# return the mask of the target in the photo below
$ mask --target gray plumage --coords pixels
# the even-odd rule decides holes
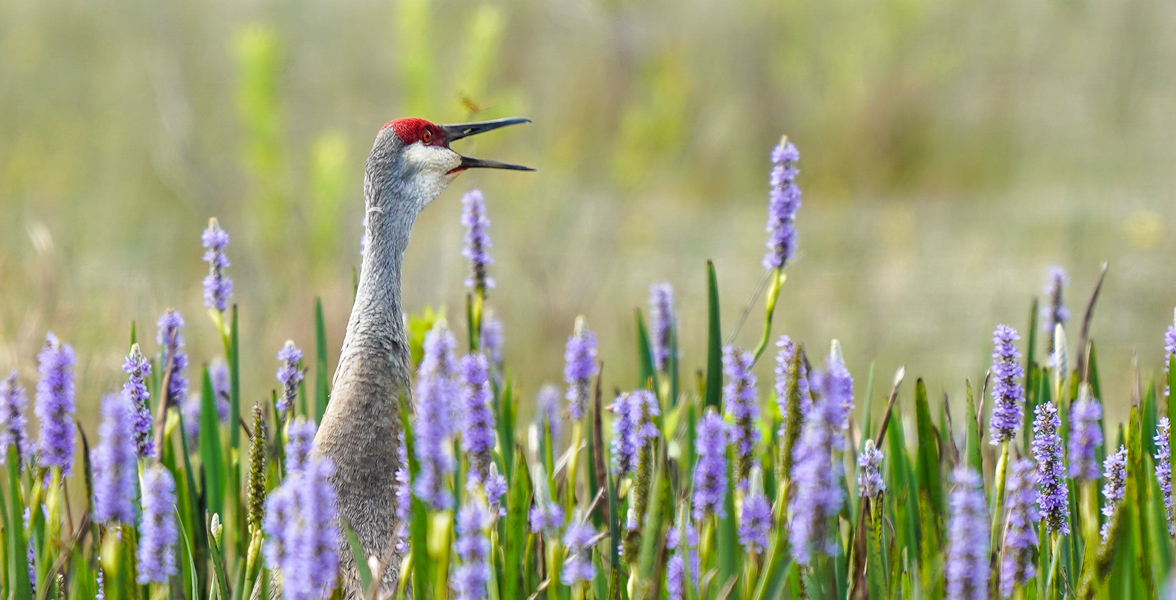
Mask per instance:
[[[477,167],[527,169],[518,166],[464,157],[449,149],[448,141],[526,120],[514,119],[475,124],[440,126],[417,119],[403,119],[387,124],[378,134],[366,164],[364,190],[367,221],[366,242],[355,301],[348,323],[329,403],[315,438],[316,451],[330,458],[336,467],[331,481],[336,491],[339,517],[355,532],[365,556],[390,561],[381,584],[382,591],[394,590],[402,557],[394,551],[397,524],[395,472],[400,465],[397,440],[401,430],[399,397],[411,402],[411,358],[402,314],[401,295],[402,260],[416,216],[463,170]],[[340,536],[340,575],[345,598],[363,597],[352,552],[345,536]]]

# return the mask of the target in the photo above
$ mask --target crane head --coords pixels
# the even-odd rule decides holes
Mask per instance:
[[[464,156],[450,148],[451,142],[506,126],[531,122],[524,118],[509,118],[480,122],[446,125],[441,125],[419,118],[402,118],[387,122],[378,134],[368,162],[368,176],[386,183],[397,182],[416,188],[414,196],[424,200],[425,205],[434,198],[461,172],[474,168],[486,168],[531,171],[535,169],[520,165]]]

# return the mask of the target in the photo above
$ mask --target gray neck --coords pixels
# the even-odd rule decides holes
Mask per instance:
[[[402,313],[401,292],[401,277],[403,256],[415,217],[411,210],[404,210],[414,204],[401,197],[410,191],[405,187],[368,178],[365,184],[367,218],[365,251],[362,261],[355,302],[348,322],[335,383],[349,373],[374,370],[393,377],[392,384],[406,385],[410,360]]]

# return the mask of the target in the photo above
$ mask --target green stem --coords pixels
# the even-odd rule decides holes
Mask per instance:
[[[571,519],[573,511],[575,507],[575,491],[579,452],[578,451],[582,441],[583,434],[582,422],[578,421],[573,424],[572,448],[572,453],[569,458],[568,467],[567,490],[567,496],[565,506],[565,514],[567,519]]]
[[[1045,599],[1052,599],[1055,595],[1055,587],[1060,561],[1060,549],[1061,535],[1057,532],[1051,533],[1051,555],[1050,566],[1047,579]]]
[[[766,312],[765,316],[764,329],[759,343],[754,354],[753,364],[758,360],[766,348],[770,340],[772,323],[775,309],[780,291],[786,278],[781,268],[774,269],[771,275],[771,283],[767,295],[765,305]]]
[[[997,463],[995,476],[996,492],[994,500],[994,509],[992,513],[991,548],[999,548],[1006,482],[1006,474],[1009,455],[1009,441],[1005,440],[1002,444],[1001,453]]]

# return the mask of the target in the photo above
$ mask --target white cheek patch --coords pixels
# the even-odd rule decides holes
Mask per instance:
[[[455,176],[449,172],[460,166],[461,158],[457,153],[447,148],[436,146],[426,146],[419,143],[415,143],[408,146],[403,150],[405,162],[415,166],[417,170],[413,182],[420,192],[417,197],[424,201],[418,210],[422,209],[444,190]]]

